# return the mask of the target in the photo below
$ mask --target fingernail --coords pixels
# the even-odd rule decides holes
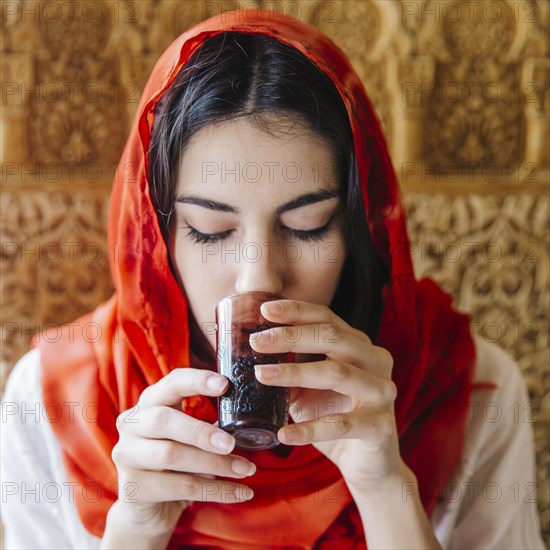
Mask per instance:
[[[298,440],[299,439],[299,435],[296,429],[292,428],[287,428],[284,432],[284,440],[288,442],[293,442]]]
[[[244,486],[239,486],[237,489],[237,498],[240,500],[250,500],[254,497],[254,493],[252,489],[250,487]]]
[[[272,314],[279,315],[283,313],[283,306],[280,302],[276,301],[271,301],[263,304],[262,305],[266,312]]]
[[[280,369],[279,365],[255,365],[255,373],[260,376],[264,378],[271,378],[275,377],[280,373]]]
[[[229,434],[225,433],[218,432],[214,432],[210,438],[210,443],[216,448],[223,451],[229,451],[233,446],[233,438]]]
[[[218,392],[222,391],[226,385],[228,381],[224,376],[216,375],[212,375],[206,380],[206,385],[210,390]]]
[[[256,471],[256,466],[252,463],[244,460],[238,459],[234,459],[231,464],[231,468],[234,473],[241,475],[245,475],[249,476],[254,474]]]

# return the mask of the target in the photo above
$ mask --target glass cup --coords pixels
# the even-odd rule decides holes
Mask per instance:
[[[284,325],[271,322],[264,318],[259,309],[263,302],[286,298],[275,294],[257,291],[232,295],[221,300],[216,307],[216,326],[217,334],[216,343],[217,371],[229,379],[229,387],[225,394],[218,398],[219,427],[234,436],[238,447],[247,450],[259,450],[272,448],[279,444],[277,437],[277,431],[288,423],[290,388],[263,385],[256,379],[254,364],[269,364],[295,361],[293,352],[271,354],[259,353],[250,347],[250,334],[270,328]]]

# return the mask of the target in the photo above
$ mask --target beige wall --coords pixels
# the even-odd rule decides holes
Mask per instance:
[[[550,542],[549,493],[548,489],[550,414],[548,366],[549,305],[549,192],[549,5],[546,0],[436,0],[399,0],[293,1],[263,1],[263,7],[306,20],[332,37],[348,55],[367,86],[387,134],[409,214],[413,257],[418,275],[431,275],[453,294],[458,308],[472,314],[475,331],[508,350],[518,360],[529,390],[535,427],[539,482],[539,503],[546,540]],[[1,216],[2,248],[1,276],[3,382],[15,360],[26,351],[31,334],[48,324],[72,321],[110,294],[105,236],[107,201],[113,172],[131,124],[140,93],[155,60],[168,43],[190,25],[210,15],[234,7],[261,6],[261,1],[234,2],[85,0],[78,1],[7,0],[3,3],[1,148],[2,172]]]

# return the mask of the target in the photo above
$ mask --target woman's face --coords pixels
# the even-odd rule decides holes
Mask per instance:
[[[339,183],[334,152],[328,144],[307,130],[294,127],[291,132],[274,136],[254,127],[244,117],[218,125],[205,127],[191,138],[181,158],[172,229],[171,250],[182,286],[195,320],[215,350],[215,306],[223,298],[232,294],[253,291],[264,291],[281,294],[288,298],[320,304],[329,305],[336,291],[347,253],[344,237],[342,204],[338,196]]]

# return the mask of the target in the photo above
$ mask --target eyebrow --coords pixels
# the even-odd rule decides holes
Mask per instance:
[[[295,198],[276,208],[276,214],[279,215],[285,212],[308,205],[327,200],[339,196],[339,191],[336,189],[322,189],[317,191],[305,194]],[[240,210],[237,208],[228,204],[192,195],[180,195],[176,198],[176,202],[198,205],[215,211],[228,212],[236,214],[240,214]]]

